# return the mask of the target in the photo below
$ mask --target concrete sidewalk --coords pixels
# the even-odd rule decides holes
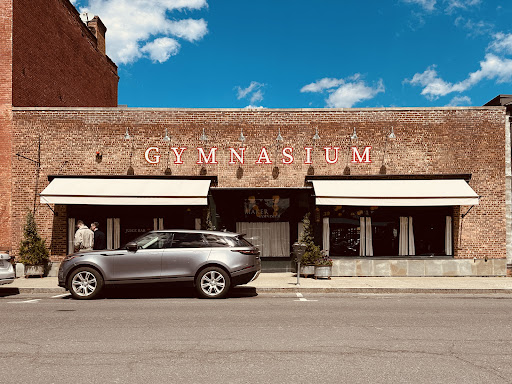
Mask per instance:
[[[325,279],[300,278],[300,286],[295,285],[297,280],[295,273],[262,273],[258,279],[245,286],[255,288],[258,293],[275,293],[298,292],[321,293],[429,293],[472,294],[487,294],[494,293],[507,294],[512,293],[512,278],[502,277],[333,277],[329,280]],[[21,293],[64,293],[65,289],[58,287],[56,276],[42,278],[32,277],[30,278],[18,278],[11,284],[0,286],[0,293],[4,290],[17,290]]]

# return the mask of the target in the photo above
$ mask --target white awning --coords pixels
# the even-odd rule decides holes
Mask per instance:
[[[117,205],[207,205],[207,197],[211,180],[177,179],[119,178],[58,178],[53,179],[50,183],[40,194],[40,203],[57,204]]]
[[[479,197],[464,179],[410,180],[380,180],[312,180],[316,197],[316,205],[323,205],[379,206],[442,206],[475,205],[479,204]]]

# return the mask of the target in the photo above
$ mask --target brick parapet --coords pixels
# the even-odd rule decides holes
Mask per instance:
[[[199,174],[196,147],[218,147],[218,164],[206,166],[209,175],[218,175],[219,187],[275,188],[280,187],[302,187],[309,167],[304,161],[304,146],[314,146],[312,138],[318,127],[320,138],[313,155],[315,175],[341,175],[348,164],[353,175],[377,175],[384,163],[389,174],[472,174],[470,185],[483,198],[462,221],[456,216],[457,258],[505,258],[505,107],[476,107],[472,108],[417,108],[338,110],[276,110],[256,111],[224,109],[219,110],[102,108],[14,108],[14,151],[24,150],[34,157],[39,134],[42,139],[42,171],[38,193],[47,185],[47,175],[125,175],[130,163],[130,154],[133,146],[132,164],[136,175],[163,175],[168,163],[169,152],[162,138],[167,128],[173,146],[188,147],[183,156],[184,164],[176,166],[171,159],[170,166],[174,175],[192,176]],[[13,186],[15,190],[13,202],[14,232],[19,233],[24,205],[34,197],[34,170],[32,164],[17,161],[13,167]],[[255,164],[261,147],[268,146],[271,159],[275,161],[275,140],[279,128],[284,139],[283,145],[295,148],[296,159],[293,164]],[[350,164],[350,136],[355,126],[359,138],[355,144],[360,148],[372,146],[372,164]],[[246,161],[242,179],[236,177],[237,165],[230,165],[228,147],[238,148],[241,128],[246,138]],[[44,234],[51,242],[53,221],[52,211],[40,205],[37,216]],[[326,164],[323,152],[325,146],[340,146],[341,159],[337,164]],[[160,147],[160,164],[148,164],[144,158],[144,151],[151,146]],[[207,146],[198,140],[204,127],[209,140]],[[393,141],[386,139],[392,125],[397,136]],[[274,180],[271,169],[276,165],[280,168],[279,176]],[[123,139],[127,127],[133,139],[129,141]],[[96,163],[96,151],[102,154],[102,163]],[[465,213],[470,207],[460,207],[460,214]],[[20,240],[13,234],[13,244]]]

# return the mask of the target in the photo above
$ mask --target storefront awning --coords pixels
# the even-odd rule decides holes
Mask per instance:
[[[363,206],[441,206],[474,205],[479,204],[479,197],[464,179],[416,180],[359,180],[312,180],[316,198],[316,205],[340,205]]]
[[[72,177],[60,178],[56,177],[50,183],[40,194],[40,201],[44,204],[62,204],[113,205],[207,205],[207,197],[211,180],[177,179],[121,178],[88,178]]]

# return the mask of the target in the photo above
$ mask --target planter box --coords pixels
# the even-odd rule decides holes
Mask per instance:
[[[301,265],[300,270],[300,274],[305,277],[312,276],[315,274],[315,266],[313,265]]]
[[[25,277],[30,276],[39,276],[43,277],[43,276],[45,272],[45,266],[43,265],[25,265],[24,268],[24,273]]]
[[[330,279],[332,274],[332,266],[315,266],[315,270],[314,275],[315,275],[315,279],[320,278],[325,278]]]

